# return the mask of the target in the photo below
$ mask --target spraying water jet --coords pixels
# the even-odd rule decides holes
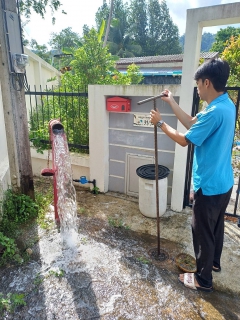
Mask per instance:
[[[71,165],[71,163],[66,135],[64,131],[64,128],[60,120],[54,119],[49,121],[49,134],[50,144],[52,147],[52,170],[49,166],[49,154],[48,157],[48,168],[42,169],[41,174],[43,176],[53,176],[54,201],[55,221],[60,226],[60,230],[63,234],[70,231],[77,233],[77,215],[76,192],[73,183]],[[71,237],[68,233],[68,238],[72,238]]]

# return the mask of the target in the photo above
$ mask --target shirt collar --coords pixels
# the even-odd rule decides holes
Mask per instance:
[[[225,100],[228,99],[228,93],[226,92],[222,94],[216,98],[212,101],[211,102],[207,107],[208,108],[215,104]]]

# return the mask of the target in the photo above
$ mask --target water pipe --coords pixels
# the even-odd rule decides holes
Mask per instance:
[[[41,175],[44,176],[53,176],[54,199],[54,201],[55,220],[58,224],[60,221],[57,208],[58,197],[57,190],[56,172],[57,168],[55,163],[54,154],[55,154],[54,149],[54,144],[53,142],[56,135],[64,133],[64,128],[60,121],[61,120],[58,120],[54,119],[49,121],[49,133],[50,141],[52,148],[52,163],[53,169],[47,168],[41,170]]]
[[[94,179],[91,181],[87,180],[86,177],[87,176],[81,176],[80,179],[73,179],[74,182],[77,182],[82,184],[91,183],[93,184],[93,192],[95,195],[96,191],[96,180]]]

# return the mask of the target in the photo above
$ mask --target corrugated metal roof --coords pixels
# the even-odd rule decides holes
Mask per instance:
[[[161,55],[155,56],[137,57],[125,58],[121,58],[115,63],[118,65],[124,65],[124,64],[128,65],[133,63],[138,64],[154,63],[173,62],[179,62],[183,61],[183,54],[177,54],[173,55]],[[200,54],[200,58],[209,59],[215,58],[218,56],[218,52],[203,52],[201,53]]]

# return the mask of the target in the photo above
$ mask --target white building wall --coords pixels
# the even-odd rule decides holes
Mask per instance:
[[[56,69],[28,49],[28,48],[24,47],[24,53],[28,55],[29,57],[29,63],[26,67],[27,80],[29,85],[30,85],[31,90],[33,90],[35,85],[36,85],[38,91],[40,86],[44,89],[47,87],[50,88],[53,86],[57,86],[59,84],[61,73]],[[55,81],[48,81],[53,78],[57,78],[56,79]]]

